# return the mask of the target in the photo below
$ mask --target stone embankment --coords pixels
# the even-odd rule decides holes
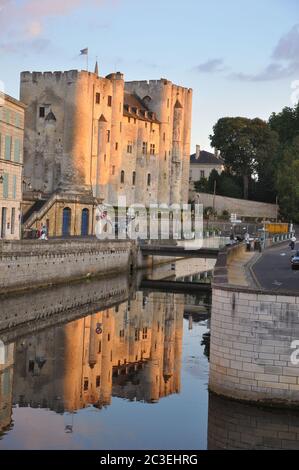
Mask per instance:
[[[299,365],[294,364],[294,341],[299,341],[299,295],[285,291],[269,291],[256,287],[250,276],[250,270],[243,264],[250,261],[245,255],[246,246],[242,244],[232,247],[227,247],[220,251],[214,272],[212,305],[209,388],[212,392],[235,399],[262,403],[272,405],[286,405],[299,406]]]
[[[110,275],[123,272],[131,272],[137,265],[137,247],[133,241],[102,241],[95,239],[71,239],[69,240],[52,240],[46,241],[36,240],[0,242],[0,294],[18,290],[57,284],[88,277]]]

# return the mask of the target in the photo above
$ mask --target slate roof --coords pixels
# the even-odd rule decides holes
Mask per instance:
[[[220,157],[216,157],[214,153],[209,152],[202,150],[198,159],[196,159],[196,153],[191,155],[190,158],[190,163],[193,164],[200,164],[219,165],[223,165],[224,163],[223,159]]]
[[[124,113],[123,111],[124,116],[131,117],[135,119],[139,119],[145,121],[151,122],[160,123],[156,116],[156,114],[151,112],[142,100],[136,95],[125,92],[124,95]]]

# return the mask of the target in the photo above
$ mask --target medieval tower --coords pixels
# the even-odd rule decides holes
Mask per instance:
[[[24,199],[34,201],[36,195],[45,202],[44,209],[39,205],[40,218],[52,219],[53,208],[59,199],[59,207],[55,209],[55,217],[61,220],[63,208],[69,208],[78,221],[81,217],[74,211],[91,210],[95,199],[115,206],[120,198],[125,196],[127,205],[138,203],[148,206],[152,203],[187,203],[188,199],[192,90],[175,85],[169,80],[125,82],[122,74],[118,72],[100,78],[97,66],[94,74],[86,71],[48,72],[22,72],[20,96],[25,105],[24,173],[28,186]],[[69,234],[80,234],[80,228],[74,225]],[[55,219],[56,234],[64,230]],[[72,206],[75,197],[77,208]],[[49,203],[52,197],[53,204]]]

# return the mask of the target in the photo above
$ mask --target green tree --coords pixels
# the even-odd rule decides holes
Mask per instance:
[[[198,193],[202,192],[203,193],[208,193],[209,191],[209,187],[207,178],[202,178],[198,181],[194,182],[194,187],[196,192]]]
[[[296,137],[291,145],[286,146],[282,156],[282,160],[277,175],[277,181],[278,195],[281,215],[286,220],[291,220],[298,223],[299,221],[299,137]]]
[[[224,196],[236,198],[242,198],[242,184],[240,184],[240,180],[241,179],[236,176],[231,175],[227,172],[223,172],[221,175],[219,191],[218,194]]]
[[[277,154],[278,142],[278,136],[275,132],[271,130],[267,123],[258,118],[254,119],[250,119],[242,117],[231,118],[227,117],[219,120],[213,129],[214,133],[210,137],[212,146],[220,150],[222,158],[224,159],[225,166],[228,172],[233,175],[241,176],[243,180],[243,195],[244,199],[248,199],[249,193],[249,184],[252,178],[257,179],[262,175],[265,168],[271,166],[271,163]]]
[[[269,125],[272,130],[276,132],[279,136],[280,143],[284,146],[286,144],[291,144],[294,138],[299,135],[299,102],[294,108],[286,107],[279,113],[272,113],[269,119]]]

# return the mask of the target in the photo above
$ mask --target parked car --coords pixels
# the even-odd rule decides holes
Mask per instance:
[[[297,250],[295,255],[291,257],[291,261],[292,269],[294,270],[299,268],[299,250]]]

